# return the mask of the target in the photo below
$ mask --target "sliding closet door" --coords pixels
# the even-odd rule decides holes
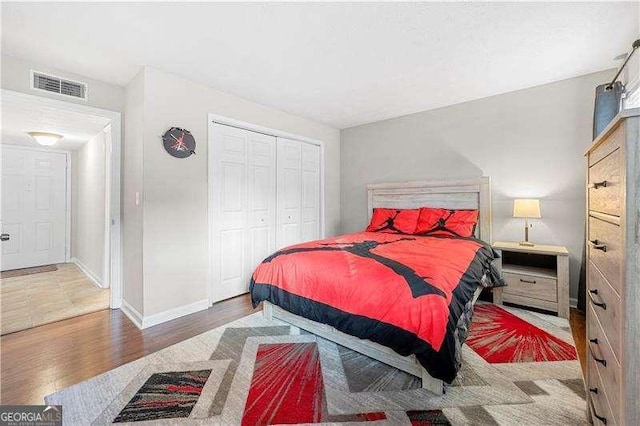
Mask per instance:
[[[278,191],[277,195],[278,217],[277,247],[280,248],[320,238],[320,147],[312,144],[278,137],[277,143],[278,149],[277,155],[278,171],[277,177]]]
[[[302,200],[301,241],[307,241],[315,240],[320,238],[320,148],[319,146],[306,143],[302,143]]]
[[[299,243],[301,240],[301,213],[302,207],[301,203],[302,193],[301,189],[302,143],[298,141],[278,138],[277,143],[277,195],[278,217],[277,246],[279,248]]]
[[[248,275],[249,279],[256,266],[275,251],[277,222],[276,217],[276,138],[258,133],[247,131],[250,139],[249,147],[248,190],[248,224],[247,228],[248,236],[246,251],[249,262]]]
[[[275,193],[275,137],[268,136],[224,125],[214,124],[212,128],[212,137],[210,162],[211,184],[211,251],[212,297],[214,301],[230,298],[247,292],[251,274],[256,265],[275,249],[276,214]]]

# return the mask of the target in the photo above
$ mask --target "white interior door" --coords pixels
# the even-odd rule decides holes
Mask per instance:
[[[258,133],[247,131],[249,139],[248,162],[248,183],[247,187],[248,203],[248,220],[247,229],[248,241],[246,245],[247,257],[249,261],[247,273],[247,278],[251,277],[253,271],[264,259],[275,251],[276,241],[276,138]]]
[[[301,230],[301,241],[308,241],[315,240],[320,238],[320,146],[307,143],[302,143],[302,178],[301,187],[302,191],[301,200],[302,211]]]
[[[217,301],[227,299],[247,292],[251,274],[256,265],[273,251],[275,242],[275,138],[249,131],[219,124],[211,124],[211,139],[210,172],[212,176],[210,191],[212,215],[211,219],[212,275],[212,300]]]
[[[2,242],[2,270],[7,270],[66,262],[66,175],[67,160],[65,153],[26,150],[4,145],[2,149],[2,184],[1,233],[9,235],[9,240]]]
[[[320,146],[304,142],[282,138],[278,138],[278,152],[277,156],[278,172],[277,181],[278,191],[277,195],[278,215],[278,240],[277,247],[280,248],[320,238]]]
[[[301,186],[302,174],[302,143],[298,141],[282,138],[278,138],[277,145],[277,190],[278,220],[277,245],[278,249],[291,245],[301,242],[302,192]]]

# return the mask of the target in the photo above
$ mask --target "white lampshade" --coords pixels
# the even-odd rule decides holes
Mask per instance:
[[[514,201],[513,218],[541,218],[540,204],[538,199],[515,199]]]
[[[58,134],[42,132],[30,132],[27,134],[33,138],[41,145],[46,146],[51,146],[58,142],[63,136]]]

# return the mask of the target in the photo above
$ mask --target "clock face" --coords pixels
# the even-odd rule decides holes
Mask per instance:
[[[171,155],[177,158],[186,158],[195,153],[196,142],[192,134],[187,130],[176,127],[173,127],[163,134],[163,144],[166,151]]]

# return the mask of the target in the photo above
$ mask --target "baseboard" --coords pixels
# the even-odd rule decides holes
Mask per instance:
[[[142,324],[142,328],[147,328],[184,316],[207,309],[209,306],[209,302],[207,298],[193,303],[165,311],[155,314],[143,317]]]
[[[569,298],[569,304],[571,308],[577,308],[577,304],[578,302],[577,298]]]
[[[121,306],[120,308],[125,315],[140,329],[144,328],[143,327],[143,316],[125,300],[122,298]]]
[[[83,263],[79,259],[75,258],[71,258],[71,262],[75,264],[95,285],[102,289],[107,288],[103,284],[99,276],[92,271]]]

